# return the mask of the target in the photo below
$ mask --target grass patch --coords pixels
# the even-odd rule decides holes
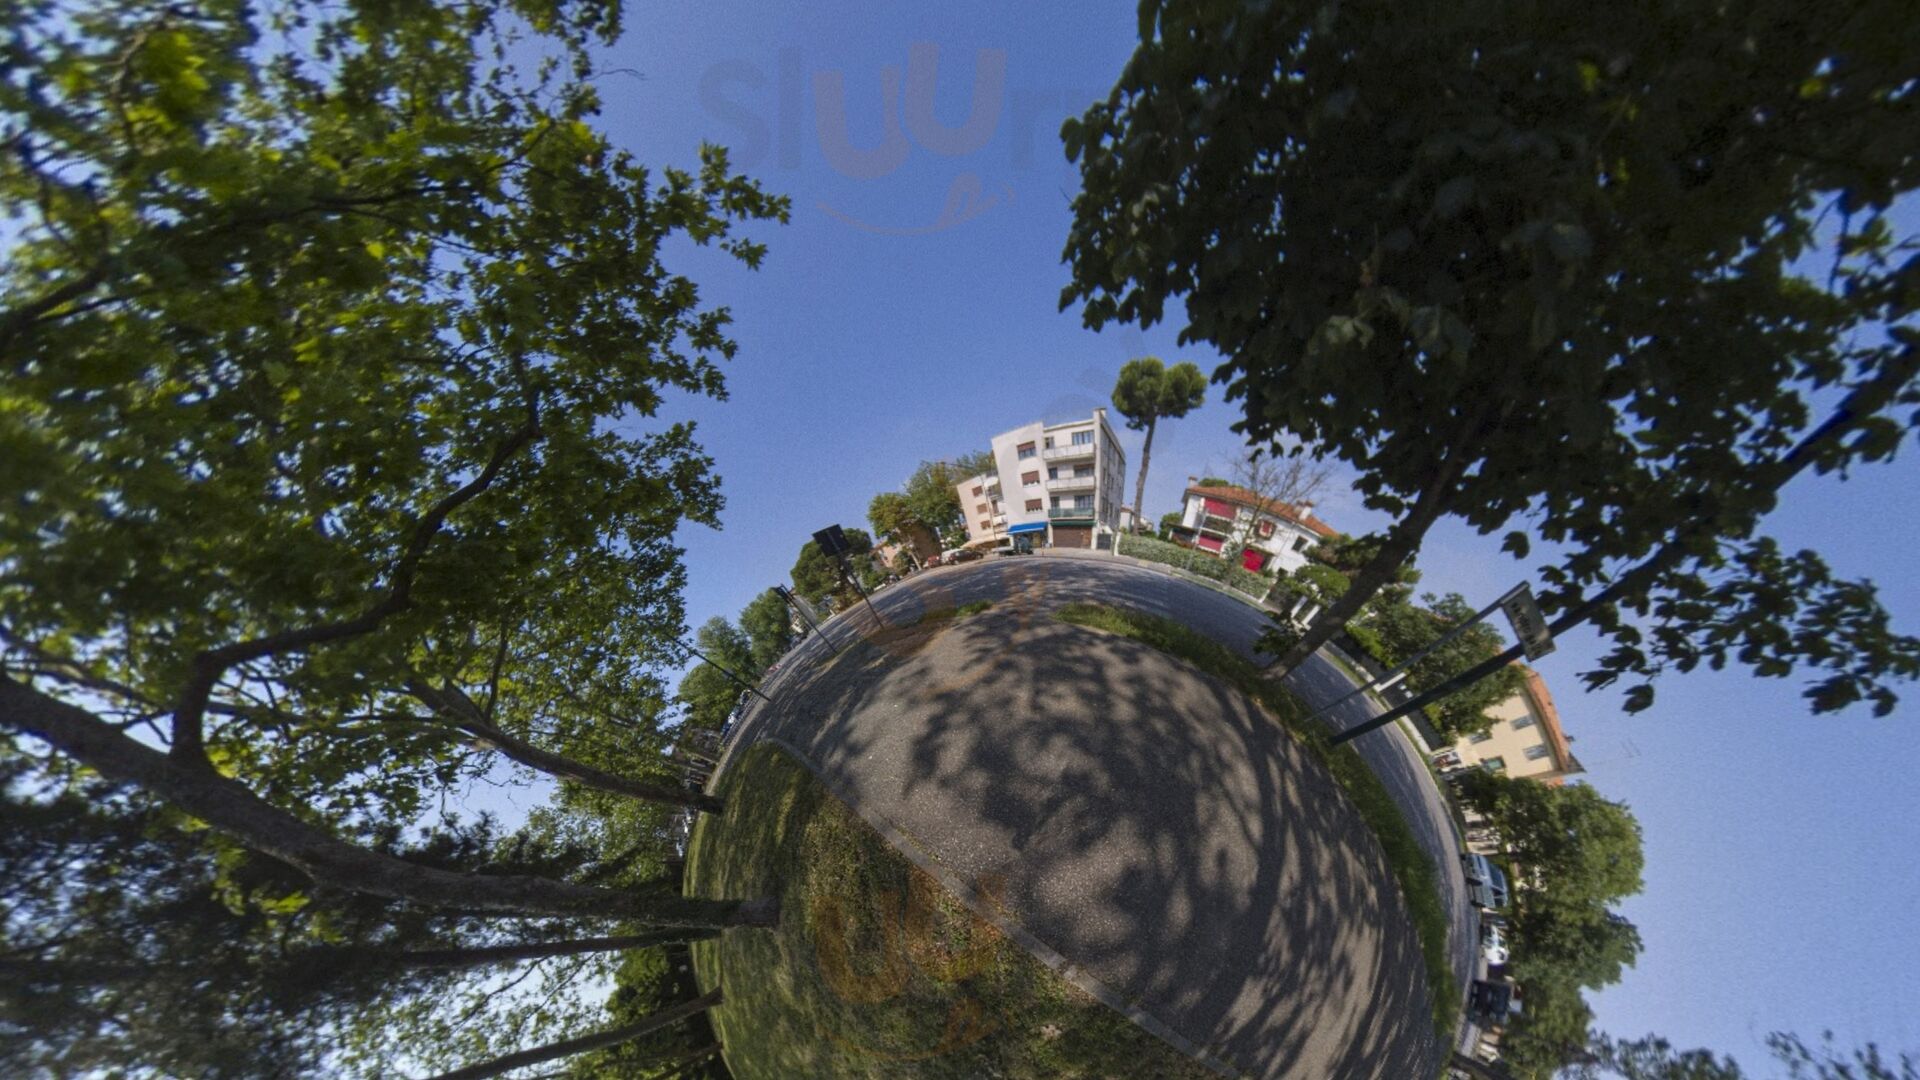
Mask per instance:
[[[983,599],[955,607],[934,608],[924,611],[914,625],[919,626],[966,617],[985,611],[993,606],[992,601]]]
[[[1332,746],[1327,732],[1292,693],[1264,677],[1260,669],[1230,649],[1178,622],[1132,610],[1091,603],[1072,603],[1055,612],[1059,620],[1125,636],[1166,652],[1232,685],[1263,706],[1286,730],[1329,770],[1377,838],[1409,910],[1425,961],[1436,1028],[1444,1040],[1451,1040],[1456,1029],[1458,1009],[1447,942],[1449,920],[1441,901],[1437,871],[1385,786],[1351,746]]]
[[[728,803],[723,816],[703,815],[690,843],[686,876],[688,894],[711,897],[780,896],[781,924],[776,930],[735,930],[692,947],[701,988],[724,987],[725,1003],[710,1012],[732,1073],[741,1080],[843,1077],[921,1080],[991,1076],[1019,1080],[1124,1076],[1198,1080],[1214,1075],[1059,978],[911,864],[821,785],[803,765],[774,746],[748,748],[723,774],[719,791]]]

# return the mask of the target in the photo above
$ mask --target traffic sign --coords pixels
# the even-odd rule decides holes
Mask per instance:
[[[1524,584],[1502,600],[1501,606],[1526,657],[1530,661],[1553,652],[1555,648],[1552,634],[1529,586]]]

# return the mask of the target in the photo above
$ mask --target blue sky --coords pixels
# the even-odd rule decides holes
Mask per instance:
[[[1058,123],[1106,91],[1132,51],[1136,20],[1126,4],[1054,4],[1015,8],[819,3],[801,9],[723,2],[630,9],[628,36],[608,56],[603,121],[616,140],[653,164],[690,164],[701,139],[733,146],[737,165],[794,200],[792,225],[761,230],[772,251],[763,271],[747,275],[710,251],[687,251],[678,265],[736,313],[740,357],[729,367],[730,402],[672,401],[663,417],[693,417],[725,483],[724,529],[687,529],[690,616],[730,615],[785,574],[808,533],[829,523],[862,524],[869,497],[901,483],[919,461],[983,447],[992,434],[1032,419],[1079,416],[1104,403],[1119,365],[1137,354],[1215,364],[1207,353],[1174,348],[1173,329],[1086,331],[1056,304],[1067,275],[1059,260],[1077,177],[1058,152]],[[1920,936],[1908,923],[1920,889],[1920,798],[1911,725],[1920,717],[1920,687],[1893,717],[1806,715],[1794,681],[1759,681],[1735,671],[1666,679],[1651,712],[1627,718],[1615,694],[1582,694],[1575,677],[1599,652],[1591,636],[1572,634],[1541,665],[1594,786],[1633,807],[1647,832],[1647,892],[1625,905],[1647,941],[1640,967],[1595,1000],[1600,1026],[1623,1036],[1653,1031],[1762,1062],[1761,1037],[1775,1028],[1920,1049]],[[1818,546],[1846,575],[1873,578],[1904,629],[1920,630],[1920,598],[1909,537],[1920,528],[1920,458],[1911,446],[1895,466],[1797,483],[1771,530],[1790,546]],[[1208,406],[1158,433],[1146,501],[1151,517],[1173,508],[1186,475],[1222,469],[1238,448],[1216,386]],[[1484,601],[1525,574],[1489,540],[1444,524],[1422,552],[1426,585]],[[931,121],[905,86],[911,54],[939,59]],[[1323,500],[1324,517],[1354,533],[1384,524],[1338,489]],[[890,138],[881,100],[891,67],[900,105]],[[1123,432],[1131,469],[1138,466],[1139,435]],[[844,126],[830,106],[837,91],[845,100]]]

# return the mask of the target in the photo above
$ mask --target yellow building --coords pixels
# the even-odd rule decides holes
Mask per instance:
[[[1558,784],[1567,776],[1585,771],[1571,751],[1550,693],[1539,673],[1523,668],[1525,679],[1522,692],[1486,711],[1494,721],[1485,733],[1461,738],[1451,749],[1463,765],[1485,767],[1509,776],[1535,779],[1545,783]]]

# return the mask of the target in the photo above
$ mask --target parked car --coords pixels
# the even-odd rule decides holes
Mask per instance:
[[[1475,904],[1484,910],[1495,911],[1505,910],[1510,901],[1510,891],[1505,874],[1482,855],[1465,852],[1461,857],[1469,895]]]
[[[1474,980],[1468,998],[1468,1011],[1470,1018],[1477,1022],[1498,1025],[1506,1022],[1522,1009],[1518,987],[1510,981]]]
[[[1503,925],[1496,921],[1484,921],[1481,926],[1481,954],[1491,966],[1505,965],[1510,957],[1509,945]]]
[[[981,553],[976,549],[962,548],[944,552],[939,557],[943,565],[950,565],[982,558]]]

